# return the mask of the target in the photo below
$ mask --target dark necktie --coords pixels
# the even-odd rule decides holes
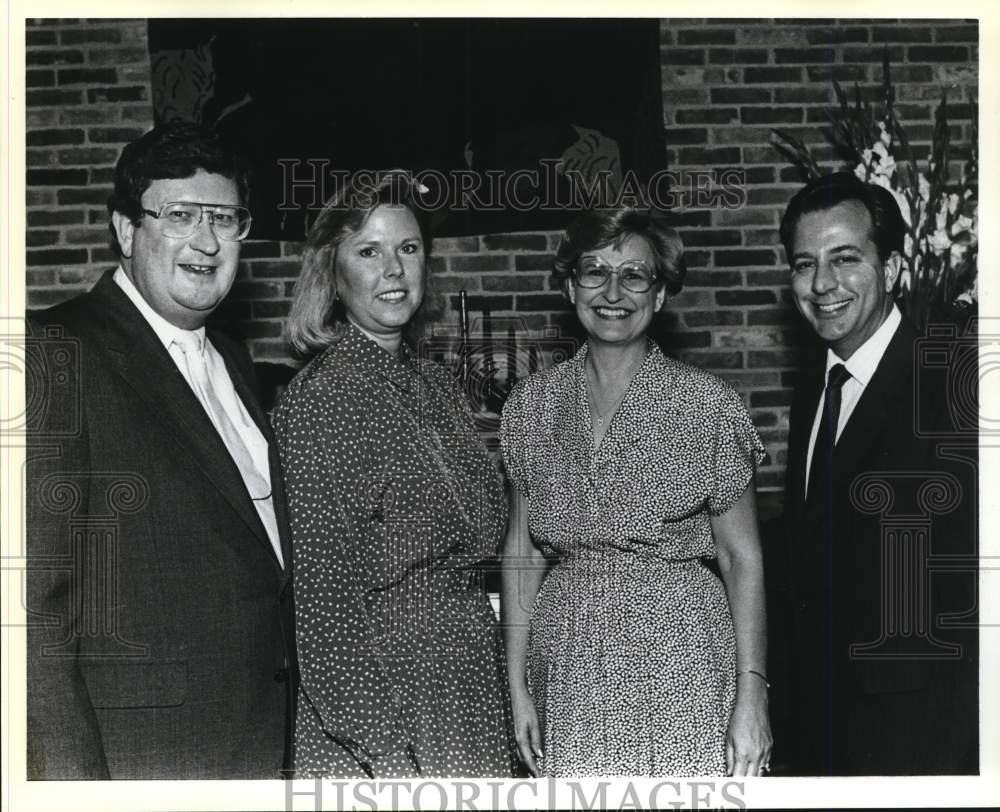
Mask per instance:
[[[807,501],[813,501],[818,498],[826,499],[825,495],[832,481],[833,454],[841,405],[841,389],[844,383],[852,377],[843,364],[838,363],[829,369],[820,425],[813,451],[807,491]]]

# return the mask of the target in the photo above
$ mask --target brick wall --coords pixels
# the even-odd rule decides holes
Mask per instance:
[[[688,249],[689,281],[656,328],[657,338],[674,354],[728,378],[744,395],[771,456],[758,481],[765,491],[781,486],[789,395],[795,374],[797,349],[807,337],[790,301],[782,252],[776,243],[780,211],[800,181],[769,145],[771,126],[783,127],[818,145],[832,94],[831,80],[862,84],[868,97],[877,99],[883,49],[888,46],[900,113],[919,155],[930,136],[934,109],[942,89],[947,88],[954,141],[968,142],[971,102],[978,94],[978,29],[974,21],[840,20],[703,20],[684,18],[661,21],[662,82],[669,167],[673,170],[740,169],[746,172],[746,205],[738,208],[686,208],[675,215]],[[27,23],[27,287],[29,307],[49,305],[88,288],[113,260],[108,248],[105,207],[112,167],[122,144],[148,129],[152,116],[145,22],[133,20],[40,20]],[[436,240],[432,262],[437,285],[447,301],[444,325],[455,325],[457,290],[468,289],[474,311],[486,305],[494,316],[516,317],[535,335],[551,327],[572,334],[575,320],[559,294],[551,289],[547,275],[557,234],[531,233]],[[299,244],[256,241],[245,244],[239,277],[222,315],[247,338],[257,359],[285,360],[280,335],[299,261]]]
[[[123,144],[146,131],[151,124],[149,64],[145,21],[29,20],[26,33],[26,108],[27,300],[30,308],[52,304],[88,287],[114,258],[109,248],[106,205],[114,165]]]
[[[783,251],[776,230],[785,204],[801,180],[769,144],[772,127],[780,127],[819,147],[816,155],[831,155],[820,132],[834,100],[833,79],[851,91],[856,81],[870,100],[880,99],[884,48],[888,50],[897,97],[897,112],[919,156],[927,153],[935,108],[943,89],[948,89],[953,141],[969,143],[970,103],[977,96],[978,27],[971,21],[829,20],[742,21],[667,19],[661,25],[661,56],[668,164],[673,170],[736,166],[746,171],[747,204],[740,209],[691,212],[692,228],[684,234],[694,274],[683,301],[674,303],[688,337],[710,335],[710,342],[693,342],[685,357],[730,379],[747,395],[754,419],[775,466],[762,472],[761,485],[778,485],[784,468],[788,405],[796,371],[796,351],[809,337],[790,299]],[[954,158],[969,157],[957,149]]]

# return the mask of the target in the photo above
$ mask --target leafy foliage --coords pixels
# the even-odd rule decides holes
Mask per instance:
[[[930,151],[922,167],[895,111],[896,96],[887,51],[883,59],[883,76],[880,111],[864,100],[856,83],[852,101],[838,82],[832,82],[837,104],[829,110],[830,128],[824,133],[844,169],[853,171],[861,180],[887,188],[898,202],[907,227],[903,256],[904,268],[897,293],[899,303],[910,318],[921,327],[930,321],[962,315],[960,311],[974,309],[978,300],[978,155],[977,106],[973,103],[969,158],[956,182],[950,178],[951,132],[949,127],[947,94],[944,90],[936,111]],[[784,130],[773,129],[775,149],[807,178],[820,177],[824,171],[801,140]]]

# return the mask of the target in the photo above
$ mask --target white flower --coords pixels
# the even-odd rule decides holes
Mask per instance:
[[[891,143],[892,137],[887,128],[884,122],[880,121],[878,125],[880,132],[879,138],[882,144],[884,144],[887,148]]]
[[[929,202],[930,196],[930,184],[926,177],[923,173],[918,173],[918,193],[924,202]]]
[[[907,268],[902,271],[899,282],[901,290],[907,291],[910,289],[911,279],[911,275],[910,270]]]
[[[957,235],[964,231],[973,231],[974,227],[973,219],[961,214],[953,223],[951,227],[951,235]]]
[[[890,178],[884,175],[876,172],[868,178],[868,182],[894,192]]]
[[[965,291],[957,297],[955,301],[964,303],[970,305],[974,304],[976,300],[975,299],[971,291]]]
[[[873,146],[872,152],[876,159],[876,164],[874,168],[875,173],[887,177],[891,175],[895,168],[895,163],[894,159],[888,152],[886,145],[880,141]]]
[[[945,230],[942,228],[935,231],[929,238],[930,247],[934,254],[940,256],[946,250],[950,249],[952,245],[951,239]]]
[[[935,226],[937,231],[942,231],[946,229],[948,215],[947,208],[943,201],[941,201],[935,216]]]
[[[858,178],[859,180],[864,181],[867,179],[867,171],[865,163],[859,163],[855,168],[854,173]]]
[[[890,189],[898,204],[903,218],[908,228],[912,226],[911,218],[910,203],[908,197],[902,192],[894,189]]]
[[[909,257],[913,252],[913,240],[910,234],[906,233],[904,236],[904,253]],[[908,274],[908,271],[904,272]]]
[[[959,197],[957,193],[950,193],[948,196],[947,206],[949,214],[955,214],[958,207],[959,201]]]

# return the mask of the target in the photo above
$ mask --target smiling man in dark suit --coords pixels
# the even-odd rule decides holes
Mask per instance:
[[[281,480],[269,425],[256,400],[252,365],[245,349],[204,324],[233,286],[242,241],[249,229],[246,174],[237,158],[210,133],[192,124],[162,125],[125,147],[116,168],[114,193],[109,202],[113,246],[122,259],[89,293],[43,312],[29,313],[27,517],[28,571],[28,775],[35,779],[95,779],[276,778],[289,765],[295,670],[290,554]]]
[[[791,706],[796,738],[785,746],[797,775],[951,774],[976,772],[978,762],[975,603],[976,500],[975,439],[956,430],[945,387],[930,385],[918,335],[894,304],[893,293],[901,271],[906,226],[892,193],[842,172],[812,181],[794,196],[782,220],[780,234],[791,269],[791,289],[797,308],[822,341],[822,353],[805,372],[793,404],[790,423],[786,493],[792,638],[788,656],[795,689]]]

